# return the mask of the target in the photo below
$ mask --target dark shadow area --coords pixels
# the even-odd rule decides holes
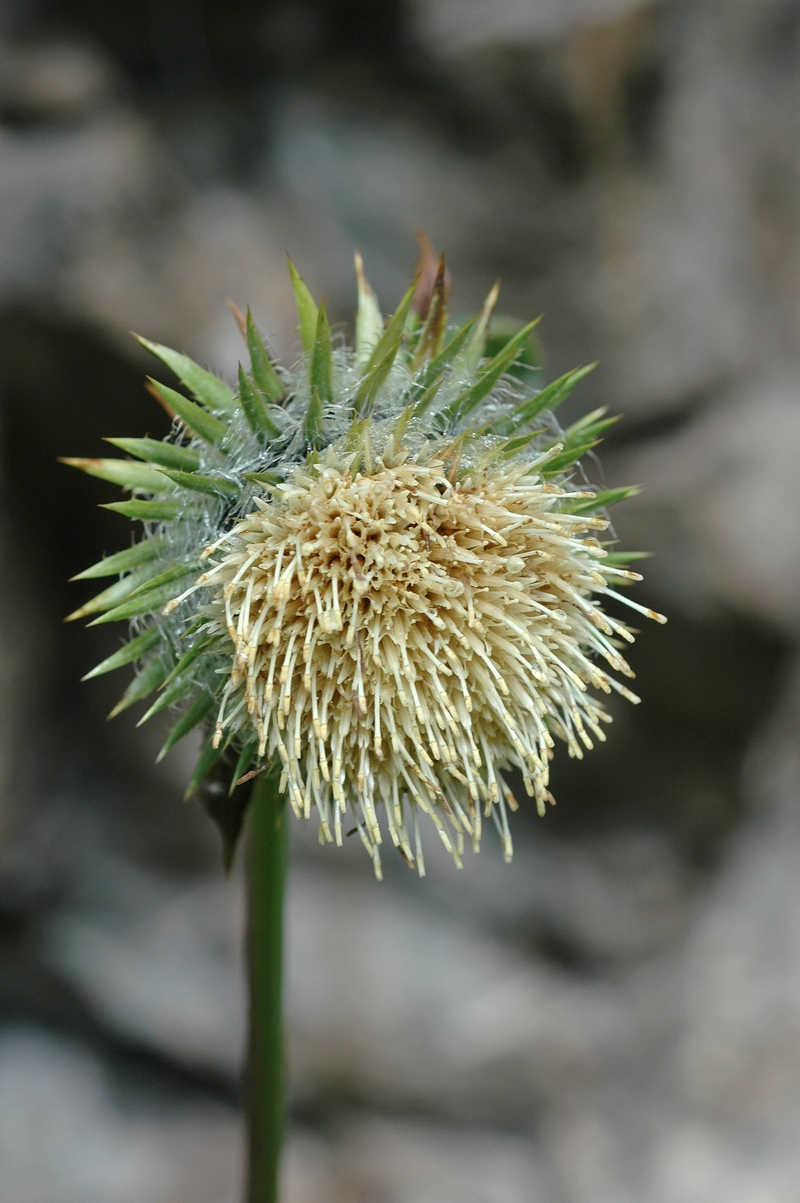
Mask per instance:
[[[556,755],[552,770],[552,789],[558,804],[546,817],[547,830],[568,838],[579,831],[607,831],[611,829],[653,829],[668,837],[692,865],[710,867],[716,863],[726,837],[742,817],[740,786],[742,759],[780,687],[791,647],[772,630],[727,612],[712,620],[695,622],[672,612],[665,628],[644,622],[626,655],[637,675],[629,685],[643,700],[635,707],[615,695],[607,704],[615,720],[607,729],[607,740],[582,761]]]
[[[3,398],[4,507],[13,555],[20,569],[20,586],[38,612],[39,620],[58,642],[48,672],[48,694],[56,723],[68,722],[75,711],[76,681],[119,635],[102,630],[87,631],[81,623],[64,629],[63,618],[104,587],[104,581],[70,582],[70,578],[105,555],[122,548],[133,535],[129,522],[99,506],[118,497],[113,487],[56,462],[61,455],[107,456],[114,453],[104,436],[144,431],[161,438],[169,430],[169,419],[144,390],[144,372],[160,375],[144,354],[126,359],[104,336],[89,327],[21,313],[0,316],[0,388]]]
[[[80,677],[124,642],[124,632],[113,626],[88,627],[89,618],[66,624],[64,618],[108,585],[108,579],[71,582],[71,576],[139,537],[127,519],[101,506],[119,497],[115,487],[58,462],[59,455],[79,453],[106,457],[114,451],[103,439],[108,435],[144,432],[160,438],[169,430],[169,419],[144,388],[145,372],[159,379],[169,373],[144,353],[134,350],[129,359],[98,331],[84,325],[18,312],[0,318],[0,394],[3,400],[2,444],[4,537],[16,567],[15,596],[24,613],[24,626],[33,633],[31,684],[37,716],[36,729],[23,731],[13,775],[15,793],[29,800],[23,810],[28,826],[53,795],[73,799],[79,828],[91,811],[135,856],[180,869],[206,864],[216,841],[199,822],[194,802],[187,810],[178,783],[145,767],[155,759],[159,727],[144,743],[134,726],[141,714],[131,709],[109,724],[104,720],[128,683],[130,669],[82,684]],[[64,822],[63,814],[39,815],[44,828]],[[45,863],[51,859],[46,846],[40,847]]]

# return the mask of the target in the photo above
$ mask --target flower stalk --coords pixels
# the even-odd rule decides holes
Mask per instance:
[[[249,1026],[245,1086],[247,1136],[247,1157],[245,1203],[276,1203],[278,1198],[280,1163],[286,1112],[285,1069],[282,1010],[283,976],[283,916],[288,854],[288,817],[285,796],[279,792],[278,774],[266,771],[255,778],[248,816],[247,843],[248,914],[247,947],[249,987]]]
[[[423,876],[422,822],[433,828],[459,868],[493,825],[506,862],[513,853],[508,811],[517,810],[520,783],[542,816],[552,801],[548,771],[558,743],[576,758],[603,740],[611,718],[601,694],[640,700],[620,679],[635,676],[622,651],[635,640],[618,607],[664,622],[664,617],[624,595],[641,577],[627,566],[642,554],[618,550],[607,510],[638,489],[593,487],[582,463],[615,419],[598,408],[562,428],[554,414],[594,364],[538,387],[533,329],[495,316],[496,285],[477,316],[459,325],[447,314],[450,282],[444,263],[428,247],[415,279],[392,316],[384,316],[356,254],[358,305],[353,346],[334,329],[291,262],[301,348],[292,368],[275,363],[250,314],[234,309],[249,359],[232,386],[179,352],[141,338],[140,343],[178,378],[184,392],[152,380],[151,391],[174,419],[167,439],[111,438],[126,458],[71,458],[64,462],[128,491],[128,498],[105,507],[144,526],[143,538],[80,573],[77,579],[113,581],[68,617],[130,624],[130,641],[86,675],[93,677],[133,664],[136,674],[111,715],[149,699],[141,723],[167,708],[176,716],[158,759],[195,730],[203,743],[186,795],[199,794],[222,834],[225,865],[230,867],[243,821],[248,831],[250,1033],[246,1081],[248,1126],[247,1203],[275,1203],[286,1102],[281,1011],[283,924],[289,809],[306,822],[316,815],[321,843],[341,845],[347,832],[357,832],[380,878],[387,848]]]

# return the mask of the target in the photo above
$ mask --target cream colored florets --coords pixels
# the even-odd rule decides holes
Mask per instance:
[[[541,813],[548,799],[548,768],[555,735],[577,756],[605,736],[601,725],[610,719],[586,687],[632,695],[597,665],[596,656],[624,675],[632,675],[614,643],[631,637],[625,627],[603,613],[592,594],[607,591],[607,575],[635,576],[621,569],[597,570],[605,554],[589,532],[607,526],[605,519],[558,512],[563,492],[522,463],[457,476],[440,457],[400,456],[366,474],[354,473],[331,451],[312,474],[303,471],[208,550],[213,566],[200,580],[216,589],[211,626],[227,632],[233,644],[231,671],[217,719],[216,742],[229,729],[252,731],[259,758],[278,752],[293,809],[306,818],[317,807],[321,840],[341,842],[350,818],[380,869],[381,805],[389,837],[407,861],[424,871],[418,828],[419,811],[426,813],[459,864],[466,834],[477,852],[484,817],[494,818],[507,860],[512,852],[505,806],[517,807],[500,774],[516,766]]]

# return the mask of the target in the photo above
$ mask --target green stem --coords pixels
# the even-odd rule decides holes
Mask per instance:
[[[282,1013],[283,910],[288,850],[288,820],[285,796],[279,795],[277,774],[266,772],[255,779],[248,817],[248,947],[250,1010],[246,1084],[248,1156],[246,1203],[277,1203],[279,1169],[286,1108]]]

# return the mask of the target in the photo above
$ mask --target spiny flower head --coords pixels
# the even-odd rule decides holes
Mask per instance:
[[[613,674],[634,675],[619,650],[633,633],[600,605],[611,596],[662,622],[663,618],[618,594],[612,586],[640,578],[596,536],[608,527],[606,507],[634,491],[586,489],[578,463],[610,422],[599,409],[562,432],[551,413],[589,369],[577,369],[537,392],[523,386],[514,370],[536,322],[504,337],[489,355],[496,287],[477,319],[449,327],[443,259],[425,289],[418,278],[386,325],[357,255],[359,302],[354,349],[332,338],[324,306],[318,307],[291,263],[304,355],[290,372],[274,365],[249,313],[237,315],[250,352],[250,372],[239,369],[238,391],[167,347],[143,343],[176,373],[194,399],[160,384],[151,385],[175,415],[167,440],[112,439],[134,459],[66,461],[131,490],[132,498],[108,507],[145,523],[141,541],[79,575],[120,579],[73,614],[132,623],[132,639],[88,676],[135,662],[137,674],[113,713],[156,693],[141,722],[167,706],[182,709],[160,755],[200,724],[207,736],[189,791],[223,764],[232,798],[215,808],[232,846],[241,821],[236,784],[274,767],[298,817],[318,814],[320,839],[341,844],[346,828],[354,824],[380,875],[380,847],[387,836],[407,862],[424,872],[418,817],[427,816],[459,865],[466,839],[477,852],[485,819],[494,820],[506,860],[512,856],[507,810],[518,807],[503,774],[516,768],[541,814],[549,800],[548,769],[557,739],[576,757],[602,739],[609,717],[593,690],[638,700]]]

